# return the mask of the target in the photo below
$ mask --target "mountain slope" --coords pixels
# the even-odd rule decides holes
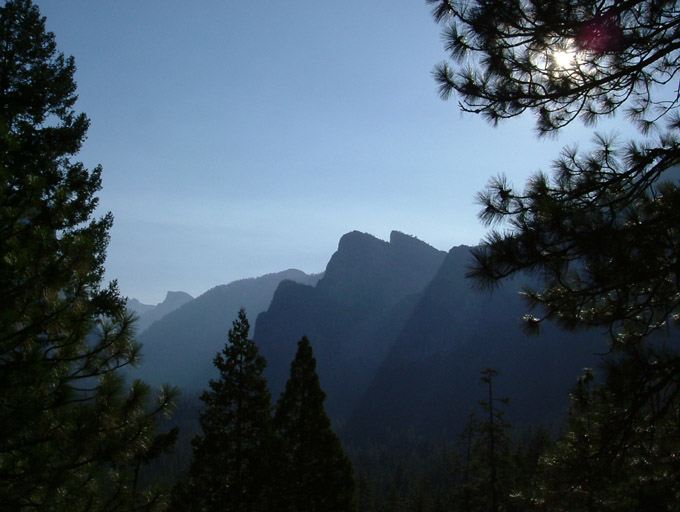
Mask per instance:
[[[470,413],[478,408],[477,400],[483,398],[483,390],[479,385],[480,372],[490,366],[502,373],[493,383],[498,397],[510,397],[509,417],[520,425],[542,423],[550,427],[558,427],[565,414],[569,390],[584,367],[598,365],[598,354],[606,350],[605,340],[598,332],[568,333],[547,325],[539,337],[526,337],[520,329],[520,318],[528,311],[518,294],[530,280],[517,278],[504,284],[492,293],[477,291],[464,276],[469,261],[469,248],[462,246],[451,250],[436,276],[424,292],[394,344],[392,349],[345,428],[345,437],[352,439],[382,436],[386,430],[405,431],[412,428],[423,435],[452,435],[460,432]]]
[[[149,326],[193,299],[188,293],[180,291],[168,291],[164,300],[155,306],[143,304],[134,298],[127,301],[127,308],[136,313],[138,317],[135,325],[138,335],[145,331]]]
[[[241,307],[245,308],[252,327],[258,314],[267,308],[277,287],[282,281],[290,280],[313,284],[317,282],[321,275],[309,275],[294,269],[238,281],[215,287],[154,323],[137,337],[143,344],[143,363],[136,373],[153,386],[168,382],[188,392],[200,391],[207,386],[209,378],[215,375],[212,361],[218,351],[224,347],[228,332]]]
[[[324,276],[315,287],[288,282],[281,283],[272,300],[270,308],[259,316],[256,323],[255,340],[269,364],[266,374],[274,397],[283,389],[294,354],[297,341],[306,335],[314,347],[321,384],[328,396],[326,406],[329,414],[338,425],[347,417],[385,356],[416,302],[415,295],[421,292],[435,274],[446,254],[413,237],[395,231],[391,233],[389,243],[356,231],[343,235],[336,251],[328,263]]]

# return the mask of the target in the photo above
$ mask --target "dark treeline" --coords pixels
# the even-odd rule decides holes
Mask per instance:
[[[90,120],[76,109],[75,61],[57,51],[54,35],[45,30],[45,20],[31,0],[13,0],[0,7],[0,510],[98,511],[111,510],[162,510],[167,496],[161,485],[140,485],[140,468],[172,446],[176,431],[159,431],[159,418],[170,409],[176,390],[166,387],[154,397],[149,386],[139,380],[127,384],[121,370],[138,362],[141,347],[134,339],[133,320],[115,283],[103,286],[105,254],[113,218],[110,213],[95,218],[102,167],[87,170],[83,164],[72,160],[86,138]]]
[[[675,412],[655,426],[657,434],[661,429],[669,434],[658,438],[649,432],[649,423],[642,418],[636,425],[625,424],[617,414],[629,414],[630,408],[619,406],[612,387],[616,382],[618,371],[612,366],[608,379],[596,384],[592,372],[586,374],[574,388],[568,419],[560,435],[538,426],[517,431],[504,417],[513,404],[507,398],[494,396],[493,383],[503,375],[489,368],[481,373],[478,409],[467,412],[468,421],[464,430],[452,438],[447,436],[424,438],[412,430],[405,432],[387,432],[381,440],[347,445],[345,450],[354,465],[354,505],[359,512],[404,511],[476,511],[499,510],[533,511],[540,510],[673,510],[678,483],[666,476],[668,471],[674,471],[674,455],[677,451],[679,418]],[[181,482],[189,464],[190,454],[185,442],[183,450],[162,458],[149,475],[151,481],[179,476]],[[279,486],[270,480],[262,492],[279,494]],[[190,415],[196,413],[196,401],[179,401],[193,406],[182,408]],[[184,417],[180,414],[174,417],[179,421]]]

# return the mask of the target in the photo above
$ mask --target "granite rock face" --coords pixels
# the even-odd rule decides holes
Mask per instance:
[[[314,349],[321,385],[328,395],[326,409],[337,425],[342,424],[354,408],[389,351],[401,328],[410,315],[418,294],[429,284],[447,255],[414,237],[392,231],[389,243],[365,233],[353,231],[340,238],[337,250],[330,259],[323,277],[314,287],[287,282],[281,283],[275,294],[269,309],[257,318],[255,340],[269,364],[266,372],[274,398],[283,390],[297,342],[304,336],[308,337]]]

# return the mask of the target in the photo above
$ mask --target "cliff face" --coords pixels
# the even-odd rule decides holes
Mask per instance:
[[[388,428],[397,431],[413,430],[423,435],[454,435],[461,431],[470,413],[477,410],[483,390],[479,385],[480,372],[491,366],[502,373],[493,383],[498,397],[509,397],[508,418],[520,428],[524,425],[542,424],[549,428],[559,428],[567,410],[568,393],[585,367],[597,367],[600,360],[596,354],[606,351],[606,340],[598,332],[568,333],[547,324],[538,337],[526,337],[520,327],[520,322],[527,309],[519,293],[531,280],[520,277],[506,282],[492,292],[480,292],[464,276],[470,263],[469,248],[463,246],[452,249],[434,278],[423,292],[393,344],[389,353],[345,427],[344,435],[351,440],[382,436]]]
[[[351,308],[372,311],[380,311],[392,306],[406,296],[420,291],[432,278],[445,258],[445,253],[435,249],[414,237],[395,231],[391,233],[389,243],[367,234],[354,231],[342,236],[337,249],[328,263],[324,277],[317,286],[319,292]]]
[[[314,346],[322,386],[327,394],[327,411],[340,424],[351,412],[389,350],[400,329],[412,311],[416,295],[422,291],[436,273],[446,254],[413,237],[393,232],[388,243],[365,233],[351,232],[341,238],[338,248],[329,261],[323,279],[314,287],[285,282],[277,289],[269,309],[257,318],[255,340],[269,364],[267,375],[273,395],[277,396],[284,387],[297,342],[305,334]]]

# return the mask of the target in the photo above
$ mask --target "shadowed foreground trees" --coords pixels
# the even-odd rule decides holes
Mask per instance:
[[[193,441],[194,452],[186,483],[179,488],[173,506],[173,510],[200,511],[233,511],[238,512],[271,510],[268,501],[271,497],[273,434],[271,418],[271,398],[263,373],[266,367],[266,362],[248,335],[250,328],[245,312],[242,308],[229,333],[228,344],[214,359],[214,364],[220,373],[219,378],[209,382],[210,389],[201,396],[204,406],[199,417],[202,431]]]
[[[566,435],[542,457],[539,474],[531,491],[527,493],[535,504],[556,511],[602,510],[623,511],[649,510],[662,511],[676,510],[680,493],[680,463],[677,458],[680,451],[680,405],[677,382],[669,387],[669,379],[676,380],[680,370],[675,356],[672,363],[661,360],[656,364],[648,364],[650,355],[643,353],[610,363],[607,381],[597,386],[590,371],[580,380],[573,393]],[[669,364],[674,365],[675,376],[668,375]]]
[[[443,97],[456,90],[461,96],[463,109],[480,113],[494,122],[530,111],[536,115],[539,134],[554,132],[577,117],[592,125],[598,118],[621,110],[645,132],[657,136],[619,145],[612,137],[598,136],[595,149],[587,155],[568,148],[555,163],[553,180],[543,173],[535,174],[522,193],[500,176],[478,197],[484,208],[480,217],[488,224],[504,224],[506,231],[493,231],[475,253],[477,262],[470,275],[481,285],[489,286],[518,271],[530,271],[544,277],[544,289],[526,292],[530,304],[542,312],[541,317],[526,317],[531,327],[547,317],[569,328],[599,325],[611,329],[613,344],[628,345],[674,322],[679,309],[678,284],[680,197],[676,181],[665,173],[680,161],[678,91],[665,86],[677,76],[680,53],[680,9],[675,1],[589,2],[578,0],[467,2],[427,0],[435,6],[435,17],[445,25],[446,46],[455,62],[470,64],[455,71],[449,63],[440,64],[435,72]],[[571,63],[562,66],[556,56],[560,52],[569,52]]]
[[[339,439],[332,430],[330,421],[325,412],[323,404],[326,395],[321,388],[316,370],[316,363],[309,340],[304,336],[298,343],[298,351],[291,365],[290,376],[285,389],[278,401],[274,420],[281,456],[279,478],[277,484],[279,501],[276,509],[282,511],[348,512],[353,510],[354,481],[351,463],[344,453]]]
[[[470,274],[481,286],[489,286],[518,271],[530,271],[544,278],[543,289],[527,291],[528,304],[540,311],[539,317],[527,316],[528,325],[535,328],[542,319],[554,320],[566,327],[602,326],[611,330],[613,345],[631,345],[655,331],[675,325],[679,311],[680,194],[676,177],[668,174],[669,169],[680,162],[680,119],[677,106],[680,91],[675,88],[680,60],[680,8],[676,1],[615,1],[552,0],[541,2],[500,0],[496,2],[427,0],[435,6],[435,16],[444,26],[445,44],[458,68],[447,62],[434,70],[443,96],[458,92],[463,110],[480,113],[494,123],[529,111],[536,116],[539,135],[554,133],[578,117],[592,125],[602,116],[622,114],[651,137],[620,144],[614,137],[597,136],[594,150],[584,154],[575,148],[566,149],[554,163],[552,179],[543,172],[531,178],[523,192],[499,176],[479,196],[482,220],[489,225],[501,224],[505,229],[492,231],[475,254],[477,262]],[[557,56],[569,54],[568,64]]]
[[[461,460],[461,483],[454,488],[455,510],[478,510],[493,511],[506,510],[517,477],[512,450],[512,442],[508,433],[511,426],[504,418],[505,414],[501,405],[508,406],[508,399],[495,397],[493,387],[494,379],[500,374],[497,370],[488,368],[481,372],[480,384],[487,386],[487,398],[478,402],[484,414],[479,418],[472,413],[465,429],[459,436],[460,440],[459,444],[462,449]]]
[[[229,341],[213,362],[220,372],[219,379],[210,381],[210,389],[200,396],[205,405],[199,417],[203,433],[194,439],[193,459],[185,482],[177,487],[173,501],[173,510],[180,511],[328,511],[348,512],[352,510],[354,486],[351,463],[344,453],[338,437],[334,433],[323,406],[325,395],[320,386],[310,342],[304,337],[299,343],[297,355],[291,366],[291,376],[278,402],[273,419],[269,391],[263,375],[266,363],[252,340],[248,338],[249,325],[245,312],[242,308],[229,333]]]
[[[138,361],[139,349],[133,338],[132,321],[114,283],[102,289],[105,253],[113,217],[92,218],[101,184],[101,167],[88,171],[81,163],[72,161],[85,139],[89,121],[84,114],[75,112],[76,92],[74,59],[57,52],[53,34],[45,31],[44,19],[30,0],[10,0],[0,7],[0,510],[54,510],[83,511],[149,509],[162,504],[162,494],[154,489],[139,490],[137,480],[139,466],[171,445],[175,434],[156,437],[156,415],[168,409],[174,392],[166,388],[152,406],[149,387],[138,381],[128,386],[118,370]]]

